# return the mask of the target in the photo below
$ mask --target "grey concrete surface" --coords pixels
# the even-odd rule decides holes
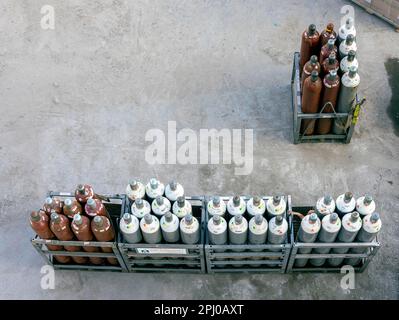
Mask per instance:
[[[128,299],[226,299],[397,299],[399,283],[399,201],[399,142],[386,111],[392,94],[384,65],[386,59],[399,56],[399,34],[389,25],[355,6],[362,82],[361,91],[368,99],[350,145],[323,144],[313,145],[292,145],[292,113],[290,107],[290,83],[292,55],[300,46],[300,33],[313,21],[321,29],[330,19],[339,24],[341,7],[349,1],[160,1],[85,1],[71,0],[25,1],[5,0],[0,2],[0,95],[1,99],[0,134],[0,298],[13,299]],[[28,212],[41,206],[47,190],[70,191],[80,182],[90,182],[99,193],[123,192],[127,181],[134,176],[146,180],[154,174],[165,182],[174,177],[184,184],[188,195],[272,193],[281,192],[292,195],[295,204],[310,205],[325,191],[336,195],[350,188],[357,196],[368,192],[376,197],[384,225],[381,237],[382,248],[365,273],[356,276],[356,289],[347,292],[340,288],[341,275],[307,274],[224,275],[124,274],[67,271],[56,272],[56,290],[42,290],[40,286],[42,260],[29,242],[32,235],[27,220]],[[254,129],[254,171],[248,176],[236,176],[232,165],[147,165],[144,156],[146,131],[150,128],[166,129],[168,119],[177,121],[178,128],[250,128]],[[40,9],[45,3],[55,7],[55,30],[42,30]]]

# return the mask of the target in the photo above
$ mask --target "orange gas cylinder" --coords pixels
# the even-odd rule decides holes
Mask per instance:
[[[323,61],[322,66],[322,74],[319,76],[323,77],[327,75],[332,71],[334,70],[338,72],[339,66],[339,62],[336,57],[336,55],[334,52],[330,54],[328,58]]]
[[[50,216],[51,212],[54,210],[56,213],[61,214],[63,211],[63,203],[58,199],[50,197],[47,197],[43,206],[43,209],[46,214]]]
[[[317,113],[319,105],[321,92],[322,88],[322,82],[318,75],[317,71],[313,71],[310,77],[307,78],[304,82],[303,92],[302,97],[302,113]],[[311,119],[312,120],[302,120],[301,132],[306,135],[312,135],[314,131],[315,120]]]
[[[337,38],[337,35],[335,31],[334,30],[334,24],[332,23],[328,23],[326,29],[321,32],[320,36],[320,40],[321,46],[322,46],[326,45],[329,39],[334,39],[334,42]]]
[[[324,60],[328,58],[332,52],[333,53],[337,56],[338,50],[334,43],[335,43],[335,39],[329,39],[326,45],[325,45],[321,48],[319,60],[321,65],[322,63],[323,65]]]
[[[311,24],[307,30],[306,30],[302,33],[302,37],[300,55],[300,71],[302,72],[303,68],[307,61],[309,61],[311,56],[314,55],[318,56],[319,50],[320,49],[319,44],[320,36],[314,24]]]
[[[82,214],[82,207],[79,202],[75,199],[71,199],[67,198],[69,199],[65,199],[63,208],[63,212],[68,218],[73,219],[73,217],[77,214]]]
[[[98,215],[101,216],[107,216],[107,212],[104,205],[101,200],[90,198],[92,199],[88,199],[86,204],[85,206],[85,210],[86,214],[90,217],[94,217]]]
[[[78,185],[76,190],[75,191],[75,196],[76,200],[83,204],[84,204],[88,201],[87,200],[94,197],[94,193],[93,189],[90,185],[84,184],[86,185],[81,184],[79,185]]]
[[[319,63],[316,55],[313,55],[308,62],[304,66],[301,78],[301,90],[303,87],[303,85],[306,78],[310,76],[313,71],[318,71],[316,72],[320,73],[321,69],[320,63]]]
[[[110,221],[107,217],[98,215],[100,216],[95,216],[91,223],[91,228],[94,235],[97,240],[97,241],[104,242],[109,242],[114,241],[115,237],[115,233],[113,229],[113,227]],[[119,264],[116,258],[107,258],[108,262],[114,265],[118,265]],[[108,247],[101,247],[102,251],[105,252],[109,252],[109,253],[113,252],[112,248]]]

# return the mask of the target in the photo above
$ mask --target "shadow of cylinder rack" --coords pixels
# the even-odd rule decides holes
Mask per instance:
[[[299,61],[299,54],[297,51],[294,55],[291,83],[292,104],[293,114],[293,128],[294,144],[305,143],[326,142],[335,143],[343,143],[347,144],[350,143],[359,115],[361,108],[366,99],[359,100],[356,96],[356,103],[354,103],[352,111],[349,113],[339,113],[335,112],[329,113],[302,113],[302,107]],[[319,119],[330,119],[333,121],[340,121],[345,124],[346,120],[350,121],[350,125],[344,134],[332,134],[334,133],[319,135],[320,134],[307,135],[301,134],[302,121],[307,120],[312,120],[316,121]]]
[[[287,215],[287,210],[283,216],[287,219],[288,225],[287,238],[285,243],[280,245],[267,244],[257,245],[248,244],[240,245],[233,245],[229,244],[223,245],[212,245],[209,241],[209,236],[207,228],[207,223],[209,219],[208,211],[206,209],[206,222],[204,226],[205,232],[205,255],[207,270],[208,273],[261,273],[272,272],[285,273],[291,248],[291,231],[290,226],[292,225],[290,221],[291,217]],[[283,196],[284,200],[288,203],[292,201],[290,196]],[[227,203],[230,197],[221,197],[221,199]],[[205,209],[208,202],[211,198],[205,197]],[[266,201],[271,197],[261,197]],[[249,197],[244,197],[245,202],[249,200]]]
[[[375,241],[366,243],[361,242],[341,243],[336,242],[332,243],[306,243],[298,242],[297,236],[301,221],[297,216],[293,216],[292,223],[292,229],[293,231],[291,240],[293,244],[286,273],[299,272],[320,272],[318,273],[331,272],[340,273],[342,267],[346,263],[342,263],[340,266],[336,267],[329,266],[327,260],[322,267],[316,267],[312,265],[307,260],[307,264],[303,267],[296,267],[294,262],[300,259],[318,259],[341,258],[360,258],[361,260],[360,264],[353,267],[355,272],[363,272],[376,254],[380,246],[380,244],[377,239]],[[343,254],[333,253],[330,250],[335,249],[364,249],[365,253],[352,253],[348,252]],[[309,210],[313,210],[315,208],[308,206],[299,206],[290,208],[288,209],[306,215]],[[330,253],[324,254],[315,253],[313,249],[328,249]],[[299,250],[304,248],[313,250],[309,253],[299,253]]]
[[[48,264],[59,270],[77,270],[100,271],[128,272],[118,248],[116,240],[111,242],[87,241],[79,241],[75,240],[71,241],[49,240],[40,239],[37,235],[31,240],[32,245]],[[110,202],[103,201],[108,213],[111,218],[111,222],[115,230],[116,238],[118,234],[118,229],[116,225],[116,219],[119,217],[121,209],[124,205],[124,201],[125,197],[122,195],[104,195]],[[78,264],[73,262],[66,264],[59,263],[53,257],[58,255],[59,256],[81,257],[114,258],[118,261],[118,265],[112,265],[105,260],[102,265],[88,264]],[[84,247],[99,248],[111,248],[113,252],[100,252],[88,252],[83,250],[77,251],[59,251],[49,250],[47,245],[74,246],[82,248]],[[67,198],[74,198],[74,194],[67,192],[49,192],[48,196],[52,198],[56,198],[63,201]]]
[[[127,267],[130,272],[153,272],[151,273],[164,272],[193,273],[205,273],[205,262],[203,246],[204,242],[204,214],[203,197],[200,196],[196,197],[185,197],[192,205],[193,216],[197,218],[200,224],[200,240],[198,244],[189,245],[181,243],[173,244],[166,243],[152,244],[142,243],[132,244],[125,242],[121,234],[119,234],[118,242],[119,250]],[[125,209],[120,213],[120,217],[127,212],[131,213],[131,206],[128,198],[126,196]]]

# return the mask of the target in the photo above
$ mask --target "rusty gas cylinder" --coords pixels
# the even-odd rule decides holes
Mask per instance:
[[[32,228],[41,239],[46,240],[56,240],[56,236],[54,234],[50,229],[49,224],[49,218],[47,214],[42,210],[37,211],[32,211],[30,217],[30,224]],[[54,254],[54,259],[61,263],[69,263],[71,259],[67,256],[55,256]],[[46,244],[48,250],[55,251],[60,251],[64,250],[62,246],[58,245],[50,245]]]
[[[339,66],[339,62],[337,58],[336,59],[336,54],[333,52],[332,52],[327,59],[324,60],[322,64],[322,74],[320,75],[322,78],[329,74],[330,72],[330,71],[334,70],[338,72]]]
[[[327,43],[321,49],[319,58],[320,64],[323,64],[324,60],[328,58],[332,52],[333,53],[337,56],[338,50],[334,43],[335,43],[335,39],[329,39]]]
[[[340,78],[338,75],[336,70],[332,70],[323,80],[324,87],[321,101],[320,110],[323,113],[332,113],[336,108],[336,104],[338,96],[340,85]],[[316,132],[319,134],[327,134],[331,131],[333,119],[318,119]]]
[[[94,218],[91,222],[91,229],[97,241],[104,242],[109,242],[114,241],[115,235],[115,233],[112,225],[110,221],[106,216],[101,216],[99,215],[94,217]],[[117,265],[119,264],[116,258],[107,258],[107,260],[110,264]],[[112,253],[113,251],[111,247],[101,247],[102,251],[108,253]]]
[[[64,200],[63,212],[68,218],[73,219],[73,217],[77,214],[82,214],[82,207],[79,202],[75,199],[71,199],[69,198]]]
[[[335,31],[334,30],[334,24],[332,23],[328,23],[325,30],[322,31],[320,35],[320,42],[321,46],[322,46],[326,45],[329,39],[334,39],[334,43],[336,41],[337,35]]]
[[[91,199],[88,199],[86,204],[85,206],[85,210],[86,214],[90,217],[101,216],[107,216],[107,212],[104,205],[101,200],[97,199],[89,198]]]
[[[74,235],[70,228],[69,221],[65,215],[61,214],[57,214],[56,212],[52,212],[50,218],[51,219],[50,224],[50,229],[60,241],[70,241],[74,239]],[[88,262],[88,258],[84,257],[71,256],[73,261],[78,264],[84,264]],[[64,246],[65,250],[73,252],[82,250],[79,246]]]
[[[322,87],[322,82],[318,75],[317,71],[313,71],[310,77],[307,78],[304,82],[303,92],[302,99],[302,113],[317,113],[319,105]],[[307,120],[302,120],[302,125],[301,132],[306,135],[312,135],[314,130],[315,123],[315,119],[309,119]]]
[[[47,197],[43,206],[43,210],[49,217],[53,210],[57,213],[62,214],[63,210],[63,204],[60,199],[49,197]]]
[[[319,74],[321,69],[321,67],[320,63],[319,63],[316,55],[313,55],[308,62],[304,66],[301,78],[301,88],[302,90],[305,79],[311,75],[312,71],[317,71]]]
[[[319,44],[320,36],[314,24],[311,24],[302,34],[301,48],[300,55],[300,71],[302,72],[303,68],[307,61],[309,61],[311,56],[314,55],[318,55],[319,48]]]
[[[75,196],[76,200],[80,202],[81,204],[85,204],[87,201],[89,199],[94,197],[94,193],[93,188],[89,185],[85,184],[81,184],[79,185],[78,185],[75,191]]]
[[[89,218],[80,214],[76,214],[73,219],[71,224],[71,228],[76,237],[80,241],[94,241],[94,236],[91,230],[91,223]],[[104,258],[94,257],[89,257],[90,262],[94,264],[99,265],[104,262]],[[87,252],[98,252],[100,251],[99,247],[89,246],[83,246],[83,250]]]

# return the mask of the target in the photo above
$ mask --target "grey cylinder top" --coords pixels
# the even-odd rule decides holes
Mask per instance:
[[[274,205],[278,205],[280,203],[281,199],[281,197],[279,196],[274,196],[273,199],[273,203]]]
[[[130,183],[130,186],[132,190],[136,190],[138,188],[138,184],[136,180],[132,180]]]
[[[283,219],[282,215],[278,215],[278,217],[277,215],[275,219],[276,225],[281,225],[283,223]]]
[[[233,203],[235,207],[236,205],[236,207],[240,205],[240,197],[238,196],[234,196],[233,199]]]
[[[217,225],[221,223],[221,217],[218,215],[214,215],[213,218],[213,223]]]
[[[313,224],[317,222],[318,219],[317,214],[313,213],[312,213],[309,218],[309,223]]]
[[[87,204],[92,208],[95,208],[96,206],[95,200],[92,198],[91,198],[87,200]]]
[[[193,223],[193,216],[191,214],[187,214],[184,218],[186,222],[186,224],[190,225],[191,224]]]
[[[85,189],[83,184],[79,184],[77,187],[77,189],[80,193],[84,193]]]
[[[170,189],[174,191],[177,189],[177,182],[175,181],[171,181],[170,184]]]
[[[64,202],[64,205],[68,207],[72,205],[72,200],[68,198],[68,200],[67,198]]]
[[[261,214],[256,214],[255,217],[255,222],[257,225],[261,225],[263,221],[263,218]]]
[[[93,220],[96,225],[101,226],[103,225],[103,221],[101,217],[99,216],[95,216],[94,220]]]
[[[236,215],[234,219],[235,219],[235,223],[237,224],[241,224],[243,219],[242,215],[240,214],[238,215]]]
[[[58,222],[59,218],[59,216],[56,212],[52,212],[50,217],[51,219],[52,220],[56,222]]]
[[[324,204],[326,205],[330,205],[333,199],[331,196],[332,195],[326,195],[324,198]]]
[[[368,195],[366,195],[364,199],[364,203],[365,205],[369,205],[373,200],[372,196]]]
[[[349,34],[346,39],[346,44],[349,45],[353,44],[353,43],[355,39],[353,35],[351,34]]]
[[[356,52],[354,50],[350,50],[348,53],[348,55],[347,60],[349,61],[353,61],[356,56]]]
[[[131,215],[128,213],[124,213],[123,218],[126,224],[129,224],[132,220]]]
[[[218,196],[214,196],[212,200],[214,205],[217,206],[220,204],[220,197]]]
[[[370,221],[373,223],[377,222],[380,218],[380,215],[376,212],[374,212],[371,216]]]
[[[148,213],[146,215],[145,213],[144,219],[147,224],[151,224],[153,219],[151,215]]]
[[[349,76],[350,78],[354,78],[357,74],[357,70],[358,71],[356,66],[350,66],[349,69]]]
[[[350,192],[346,192],[344,196],[344,201],[347,203],[349,203],[353,197],[353,194]]]
[[[355,211],[351,213],[351,218],[349,219],[353,222],[356,222],[359,217],[359,213]]]
[[[53,201],[51,197],[47,197],[45,201],[45,203],[49,205],[52,204]]]
[[[182,196],[181,196],[177,198],[177,203],[180,208],[183,208],[185,205],[185,198]]]
[[[158,181],[156,179],[152,178],[150,181],[150,185],[152,189],[156,189],[158,186]]]
[[[164,202],[164,200],[162,196],[157,196],[156,201],[156,202],[158,205],[162,205]]]
[[[171,212],[167,212],[165,215],[165,219],[167,222],[171,222],[173,219],[172,213]]]
[[[40,216],[38,212],[37,211],[33,211],[31,214],[31,220],[36,222],[40,220]]]
[[[255,206],[259,206],[260,202],[261,202],[261,198],[259,196],[255,196],[254,198],[253,196],[253,203]]]
[[[75,214],[73,218],[73,222],[77,225],[81,225],[83,221],[81,215],[79,214]]]
[[[140,198],[139,198],[135,200],[136,207],[139,209],[142,209],[144,207],[144,203],[142,199]]]
[[[330,222],[334,223],[338,220],[338,216],[339,217],[337,213],[331,213],[330,216]]]

